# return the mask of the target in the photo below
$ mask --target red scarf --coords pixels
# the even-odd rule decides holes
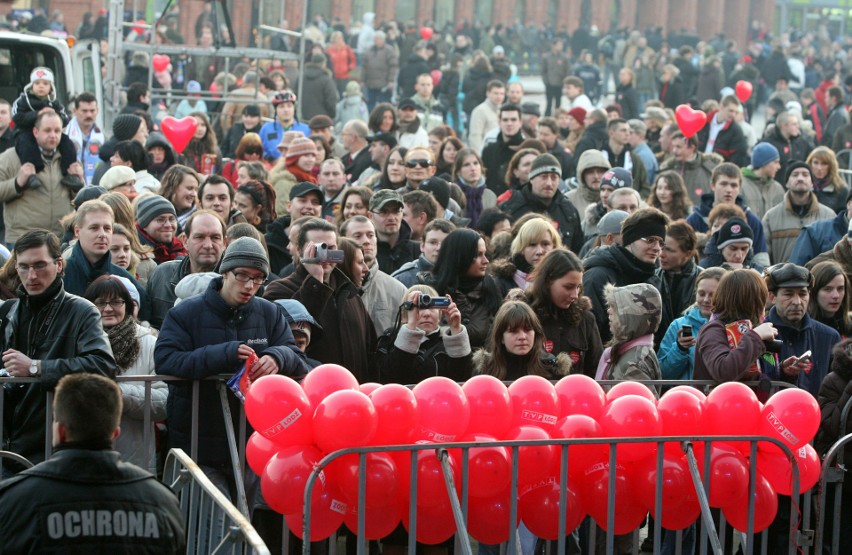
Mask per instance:
[[[296,178],[297,182],[309,182],[314,184],[318,184],[317,178],[310,172],[306,172],[297,165],[297,161],[292,164],[286,166],[288,171],[293,174]]]
[[[187,256],[187,252],[181,241],[175,236],[170,244],[161,243],[151,238],[137,223],[137,229],[143,242],[153,248],[154,259],[158,265],[170,261],[174,260],[181,256]]]

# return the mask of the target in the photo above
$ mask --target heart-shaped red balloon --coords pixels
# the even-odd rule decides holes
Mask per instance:
[[[750,97],[753,91],[753,87],[752,83],[748,81],[741,80],[736,83],[735,88],[736,95],[741,102],[746,102]]]
[[[707,115],[702,111],[692,109],[689,105],[683,104],[676,108],[675,113],[678,126],[684,136],[688,138],[693,136],[706,125]]]
[[[155,71],[160,72],[165,71],[168,67],[170,63],[170,59],[168,55],[157,54],[152,57],[152,64]]]
[[[191,116],[187,116],[179,120],[171,116],[167,116],[161,122],[160,126],[163,133],[177,152],[182,153],[185,149],[193,137],[198,126],[197,120]]]

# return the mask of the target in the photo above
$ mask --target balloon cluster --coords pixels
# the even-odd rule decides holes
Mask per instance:
[[[265,376],[252,384],[246,397],[246,414],[256,431],[249,439],[246,455],[250,467],[261,476],[261,489],[268,506],[283,514],[292,532],[302,535],[303,499],[307,478],[325,455],[339,449],[402,444],[586,438],[721,435],[763,435],[780,440],[797,455],[803,492],[813,487],[819,475],[819,459],[809,444],[819,425],[819,406],[809,393],[794,388],[779,392],[762,406],[751,389],[740,383],[724,383],[706,396],[696,389],[680,385],[658,400],[645,385],[624,381],[605,393],[597,382],[583,375],[569,375],[554,385],[540,376],[526,376],[507,386],[492,376],[477,376],[460,385],[444,377],[431,377],[411,389],[398,384],[358,384],[352,373],[337,365],[322,365],[308,374],[301,385],[286,376]],[[588,514],[606,528],[610,472],[615,472],[616,499],[614,533],[623,535],[639,526],[649,510],[667,530],[683,529],[698,519],[700,510],[684,454],[678,442],[665,442],[662,467],[657,467],[657,442],[619,443],[615,469],[611,468],[608,444],[569,445],[567,474],[560,477],[561,455],[558,445],[518,447],[518,517],[538,538],[557,539],[561,484],[567,478],[565,531],[572,531]],[[357,533],[359,495],[365,498],[366,539],[384,538],[401,523],[409,529],[409,494],[416,493],[418,542],[433,544],[448,540],[456,530],[440,462],[433,449],[419,451],[377,452],[366,455],[366,491],[359,493],[359,457],[353,454],[339,458],[324,468],[311,497],[311,541],[327,538],[343,524]],[[469,533],[480,542],[496,545],[509,539],[512,449],[501,446],[487,446],[468,450]],[[706,444],[697,443],[696,452],[702,476],[709,476],[709,506],[720,508],[735,529],[747,529],[750,442],[712,442],[709,465],[705,467]],[[777,493],[791,494],[792,464],[777,446],[761,441],[756,458],[755,531],[765,529],[777,514]],[[457,487],[461,484],[462,449],[450,449],[449,462]],[[654,514],[657,473],[662,472],[662,515]],[[411,492],[411,464],[417,472],[416,492]]]

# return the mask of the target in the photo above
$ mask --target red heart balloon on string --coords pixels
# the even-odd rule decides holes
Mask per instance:
[[[746,102],[750,98],[753,91],[753,86],[751,82],[741,80],[736,83],[735,88],[736,95],[741,102]]]
[[[157,54],[152,57],[152,66],[156,72],[161,72],[166,70],[170,64],[170,59],[168,55]]]
[[[182,153],[185,149],[193,137],[197,128],[198,124],[197,120],[190,115],[179,120],[171,116],[167,116],[162,120],[160,125],[163,133],[177,152]]]
[[[689,105],[683,104],[677,107],[675,113],[678,126],[681,131],[686,138],[694,136],[706,124],[707,116],[703,111],[692,109]]]

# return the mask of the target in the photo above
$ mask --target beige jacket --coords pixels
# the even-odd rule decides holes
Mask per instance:
[[[833,210],[819,203],[816,196],[812,191],[810,204],[802,217],[794,212],[790,198],[790,192],[785,194],[783,203],[779,204],[767,211],[762,220],[771,264],[785,262],[789,260],[796,242],[803,228],[819,220],[832,218],[836,215]]]

